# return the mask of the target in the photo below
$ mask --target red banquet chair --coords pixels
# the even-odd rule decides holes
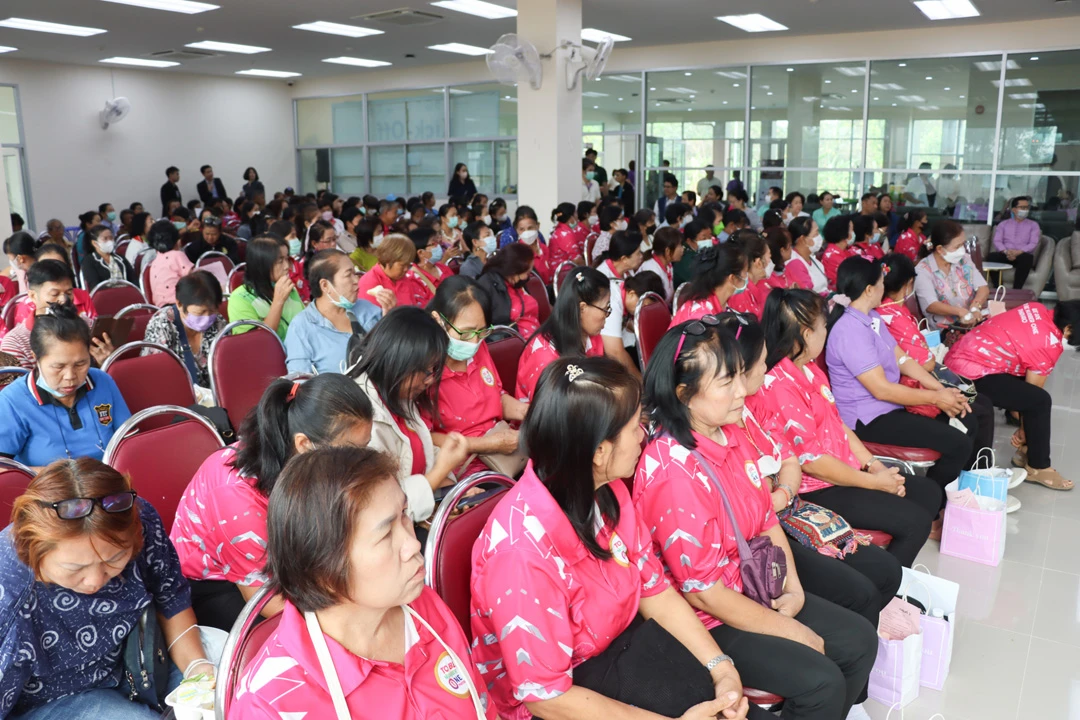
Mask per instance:
[[[490,471],[481,471],[465,478],[454,486],[441,502],[432,518],[424,552],[425,564],[425,583],[443,599],[461,624],[467,638],[471,636],[469,617],[470,600],[471,558],[473,544],[482,532],[487,519],[504,492],[513,487],[514,481],[509,477]],[[498,493],[468,507],[459,514],[455,513],[469,491],[486,484],[501,488]]]
[[[159,405],[173,405],[184,407],[195,404],[196,400],[191,378],[183,361],[166,346],[140,341],[128,343],[115,350],[103,363],[101,369],[115,381],[129,409],[133,414]],[[158,427],[172,421],[169,417],[157,416],[148,420],[143,429]],[[144,356],[139,354],[146,347],[158,352]]]
[[[231,293],[244,284],[246,263],[240,263],[231,270],[228,275],[228,292]]]
[[[538,320],[541,324],[551,315],[551,306],[546,286],[540,276],[535,270],[530,273],[525,290],[530,295],[537,301],[538,307]]]
[[[690,282],[684,282],[676,288],[673,294],[673,301],[672,312],[673,316],[677,313],[679,308],[685,301],[690,289]]]
[[[493,338],[487,341],[487,348],[495,365],[504,389],[512,394],[516,384],[519,361],[525,347],[525,341],[516,331],[507,326],[496,326]]]
[[[193,411],[174,405],[165,405],[145,409],[136,413],[119,427],[107,446],[103,459],[105,463],[131,478],[132,487],[159,512],[166,532],[170,531],[179,501],[191,479],[208,456],[226,446],[211,422]],[[172,422],[178,415],[184,418],[181,422]]]
[[[31,469],[12,459],[0,457],[0,524],[5,525],[10,522],[14,501],[25,492],[29,484],[36,475]]]
[[[574,268],[578,267],[574,262],[567,260],[559,264],[556,269],[554,279],[554,285],[553,289],[556,300],[558,297],[559,291],[567,276],[572,272]]]
[[[274,379],[286,375],[286,352],[283,344],[277,334],[263,323],[251,320],[240,320],[228,324],[214,341],[211,347],[208,360],[211,389],[218,405],[225,408],[233,428],[238,429],[247,412],[257,405],[264,391]],[[250,326],[248,330],[238,335],[232,334],[234,329]]]
[[[151,287],[150,278],[150,263],[144,262],[145,252],[138,256],[137,260],[142,261],[141,269],[138,271],[140,283],[140,288],[144,297],[144,301],[150,304],[154,304],[150,288]]]
[[[120,310],[131,305],[146,304],[146,299],[140,289],[132,283],[121,280],[108,280],[99,284],[90,291],[90,296],[92,304],[99,316],[110,316],[115,317]]]
[[[217,264],[221,265],[225,275],[227,275],[234,269],[234,265],[231,259],[224,253],[217,251],[209,251],[200,256],[195,264],[195,269],[202,269],[212,264]]]
[[[15,324],[16,311],[20,302],[24,299],[28,297],[28,293],[20,293],[11,298],[3,307],[1,314],[3,323],[7,330],[11,330]]]
[[[235,622],[226,641],[217,672],[217,682],[215,690],[216,718],[226,718],[236,693],[237,683],[250,663],[255,660],[257,652],[277,628],[281,618],[281,612],[267,618],[261,618],[261,613],[265,606],[274,599],[275,593],[264,584],[246,604]]]
[[[145,340],[146,329],[150,320],[159,309],[157,306],[144,303],[139,303],[126,306],[118,311],[114,317],[117,319],[128,318],[130,317],[133,321],[132,329],[128,336],[128,342],[137,342]]]
[[[638,360],[641,371],[645,372],[646,365],[656,346],[667,330],[672,318],[663,298],[652,292],[647,292],[639,300],[634,315],[633,324],[634,334],[637,340]],[[649,299],[652,303],[645,303]]]

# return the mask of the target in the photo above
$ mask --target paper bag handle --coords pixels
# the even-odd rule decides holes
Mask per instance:
[[[983,469],[989,470],[996,467],[996,452],[990,447],[982,447],[978,453],[976,459],[971,468],[972,471]],[[980,468],[979,463],[984,460],[989,464],[984,468]]]
[[[999,285],[995,292],[994,299],[995,302],[1003,302],[1006,296],[1006,289],[1004,285]]]
[[[918,321],[917,328],[922,333],[924,329],[924,322],[925,324],[925,329],[929,331],[930,327],[929,321],[925,316]]]

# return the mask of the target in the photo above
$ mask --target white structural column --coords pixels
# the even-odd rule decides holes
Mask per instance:
[[[581,198],[582,122],[582,77],[574,90],[568,90],[566,80],[567,50],[559,50],[549,59],[542,59],[543,81],[540,90],[534,90],[527,81],[518,83],[518,184],[519,202],[533,207],[543,222],[560,201],[578,202]],[[534,45],[541,54],[547,53],[565,41],[580,42],[582,0],[518,0],[517,35]]]
[[[10,220],[10,209],[8,201],[5,168],[2,159],[0,155],[0,238],[4,238],[9,237],[12,233],[12,228]],[[0,255],[0,269],[6,268],[9,264],[5,255]],[[43,222],[39,222],[44,230]]]

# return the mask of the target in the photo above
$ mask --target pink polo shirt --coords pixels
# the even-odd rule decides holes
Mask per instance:
[[[669,581],[684,593],[702,592],[719,583],[736,592],[742,592],[740,561],[736,536],[719,493],[691,451],[669,436],[661,436],[648,444],[640,459],[635,477],[633,499],[639,515],[652,534],[652,552],[663,560]],[[727,446],[692,432],[699,451],[722,484],[743,537],[749,541],[778,523],[772,508],[770,481],[759,472],[758,461],[761,457],[740,426],[732,425],[723,428]],[[697,614],[707,629],[711,629],[723,623],[705,611],[698,610]]]
[[[722,303],[718,300],[714,294],[711,294],[705,298],[700,300],[693,300],[682,303],[669,325],[669,329],[689,320],[699,319],[704,316],[709,314],[716,315],[723,313],[725,309]]]
[[[926,241],[926,237],[921,234],[916,234],[913,229],[908,229],[899,235],[895,245],[894,252],[905,255],[914,262],[918,262],[918,258],[920,249]]]
[[[921,365],[925,365],[928,360],[933,356],[919,328],[918,323],[902,301],[884,301],[877,309],[889,332],[903,351]]]
[[[262,571],[265,562],[267,498],[254,487],[255,478],[245,478],[229,464],[235,456],[235,448],[227,447],[212,454],[203,463],[186,488],[178,505],[170,537],[177,550],[184,576],[194,580],[222,580],[245,586],[259,587],[266,581]]]
[[[423,307],[426,298],[430,299],[430,294],[426,288],[421,288],[417,281],[407,275],[399,280],[395,281],[390,279],[382,265],[376,263],[372,268],[358,279],[358,298],[375,302],[374,296],[369,294],[370,290],[381,287],[394,292],[398,306],[410,306]]]
[[[519,360],[515,391],[515,395],[521,402],[531,402],[538,381],[543,370],[551,363],[558,359],[559,355],[550,338],[544,335],[537,334],[530,339]],[[604,355],[603,342],[601,336],[591,336],[589,340],[589,346],[584,355],[590,357],[599,357]]]
[[[597,560],[580,541],[566,516],[529,464],[519,482],[501,498],[472,549],[471,618],[473,635],[477,638],[473,658],[502,718],[509,720],[525,720],[532,717],[523,703],[551,699],[568,691],[573,683],[573,668],[604,651],[637,615],[640,599],[657,595],[669,587],[661,565],[652,552],[649,531],[638,516],[625,485],[619,481],[608,485],[618,502],[621,515],[617,526],[597,529],[596,538],[601,547],[611,549],[612,559]]]
[[[745,291],[730,298],[728,302],[728,309],[743,313],[752,314],[760,320],[764,306],[764,300],[772,288],[766,284],[765,280],[755,283],[749,282]]]
[[[175,287],[179,279],[193,272],[194,266],[183,251],[175,250],[164,253],[159,253],[151,263],[149,271],[150,301],[159,307],[176,303]]]
[[[856,469],[861,467],[850,446],[845,427],[838,410],[827,377],[815,363],[807,363],[800,371],[789,358],[784,358],[766,374],[764,383],[757,393],[746,398],[746,404],[765,430],[775,437],[784,436],[802,466],[825,455],[830,455]],[[828,483],[804,472],[799,490],[800,494],[832,486]]]
[[[324,635],[350,714],[355,718],[376,718],[383,720],[454,720],[475,717],[475,709],[462,673],[469,673],[485,707],[488,720],[496,720],[496,714],[488,699],[485,687],[469,657],[468,643],[459,624],[442,600],[427,586],[410,606],[429,624],[469,668],[457,668],[443,646],[424,626],[405,613],[405,655],[403,664],[366,659],[353,654],[332,638]],[[286,601],[279,624],[241,676],[229,714],[230,720],[322,720],[336,717],[333,702],[302,613]]]
[[[510,319],[519,334],[527,338],[537,331],[540,324],[538,317],[538,302],[526,290],[507,286],[510,303]]]
[[[962,336],[951,348],[945,359],[945,364],[956,373],[973,380],[994,374],[1007,374],[1023,377],[1029,371],[1041,375],[1050,375],[1063,351],[1063,335],[1053,322],[1052,314],[1040,303],[1027,303],[986,321]]]
[[[495,365],[485,344],[481,341],[476,355],[468,361],[464,372],[457,372],[445,365],[439,386],[439,422],[435,423],[431,417],[422,417],[431,431],[440,433],[459,432],[468,437],[481,437],[503,418],[501,397],[505,394]]]
[[[851,248],[841,250],[837,244],[830,244],[825,247],[821,260],[830,290],[835,290],[839,265],[846,259],[856,255],[855,251]]]
[[[583,244],[584,235],[575,228],[571,228],[568,224],[558,223],[548,240],[548,263],[551,267],[553,272],[562,262],[571,261],[583,254]]]

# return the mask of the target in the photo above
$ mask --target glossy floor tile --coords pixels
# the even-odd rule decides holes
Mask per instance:
[[[917,559],[932,573],[956,581],[961,585],[951,670],[942,692],[922,688],[919,697],[901,711],[889,709],[871,699],[865,705],[873,720],[1012,720],[1080,720],[1080,490],[1057,492],[1029,482],[1011,491],[1022,503],[1021,510],[1008,516],[1005,557],[997,568],[941,555],[937,542],[928,542]],[[1051,454],[1056,469],[1080,484],[1080,353],[1068,349],[1046,385],[1054,400]],[[1009,466],[1014,450],[1009,441],[1013,431],[998,411],[994,446],[999,466]]]

